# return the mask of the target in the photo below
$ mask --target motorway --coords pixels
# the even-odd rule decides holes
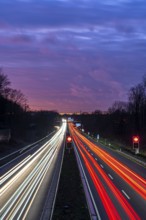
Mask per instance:
[[[2,175],[0,181],[1,185],[0,192],[1,204],[1,208],[0,219],[3,220],[18,219],[16,220],[31,219],[48,219],[52,216],[54,203],[56,194],[56,186],[57,188],[62,162],[64,149],[64,145],[66,129],[66,125],[67,124],[63,123],[62,127],[48,140],[44,143],[38,143],[32,147],[27,148],[22,150],[21,155],[1,167],[1,173]]]
[[[125,220],[131,219],[134,220],[145,220],[146,218],[146,172],[145,168],[134,162],[126,158],[117,152],[100,145],[96,144],[88,139],[71,124],[69,126],[71,134],[73,138],[76,155],[79,161],[79,167],[81,167],[84,174],[82,181],[86,182],[86,190],[84,186],[84,188],[86,195],[88,206],[90,210],[91,219],[100,219],[107,220],[105,219],[118,220],[122,219]],[[92,209],[90,203],[92,202]],[[88,195],[86,194],[90,195],[90,200]]]

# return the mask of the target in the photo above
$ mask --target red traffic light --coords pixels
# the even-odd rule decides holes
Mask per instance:
[[[66,143],[71,143],[72,141],[72,140],[71,136],[67,136],[66,141],[68,142]]]
[[[133,136],[133,143],[139,143],[139,136]]]

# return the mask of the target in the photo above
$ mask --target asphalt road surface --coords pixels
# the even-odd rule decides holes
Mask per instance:
[[[1,189],[0,193],[1,203],[1,220],[12,219],[30,219],[45,219],[46,215],[47,215],[48,220],[52,214],[55,195],[63,156],[65,135],[66,129],[66,124],[64,123],[60,129],[48,140],[44,143],[39,144],[35,145],[31,148],[25,150],[25,152],[21,152],[21,154],[10,162],[3,166],[2,165],[1,172],[2,173],[1,180]],[[45,213],[47,208],[47,214]]]
[[[104,219],[102,220],[110,219],[114,220],[121,219],[125,220],[131,219],[136,220],[140,219],[142,220],[146,219],[146,184],[145,177],[146,173],[145,168],[134,162],[124,157],[120,154],[112,150],[108,149],[103,146],[95,144],[84,136],[70,123],[70,131],[72,135],[74,142],[74,146],[75,150],[79,157],[86,176],[90,191],[91,191],[92,199],[96,214],[94,214],[93,219]]]

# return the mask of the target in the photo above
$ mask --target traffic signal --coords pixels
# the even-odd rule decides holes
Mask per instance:
[[[67,136],[66,138],[66,142],[69,143],[73,142],[72,141],[72,137],[71,136]]]
[[[133,136],[133,143],[139,143],[139,136]]]
[[[70,149],[72,148],[72,137],[68,134],[66,137],[66,149],[68,149],[69,151],[70,154]]]
[[[135,149],[139,148],[139,136],[134,136],[132,137],[133,143],[133,148]]]

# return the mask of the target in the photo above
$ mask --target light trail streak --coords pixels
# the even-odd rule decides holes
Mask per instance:
[[[49,169],[60,147],[63,142],[66,129],[66,124],[63,124],[62,128],[45,144],[38,150],[32,155],[27,158],[26,158],[13,168],[5,174],[2,177],[4,185],[3,186],[3,193],[7,192],[10,187],[14,186],[16,180],[21,179],[22,177],[22,182],[12,195],[10,196],[1,209],[1,220],[18,219],[25,219],[29,210],[30,209],[33,202]],[[28,172],[30,168],[30,171],[25,179],[23,177],[23,172],[25,175],[25,173],[28,169]]]
[[[90,185],[88,181],[87,174],[86,176],[85,170],[83,166],[83,164],[80,157],[79,153],[77,149],[74,144],[74,149],[78,165],[79,168],[82,181],[85,193],[87,202],[88,204],[90,215],[91,217],[92,215],[93,219],[98,220],[96,219],[101,220],[101,217],[99,211],[98,206],[95,201],[95,199],[93,195],[93,193],[91,189]]]
[[[18,171],[26,162],[27,164],[28,159],[30,156],[30,155],[27,157],[18,164],[15,166],[2,176],[1,177],[0,179],[1,185],[10,177],[12,176],[10,175],[13,175],[16,171],[17,173],[17,169]]]
[[[85,164],[89,172],[96,187],[98,191],[100,191],[99,190],[96,185],[97,184],[96,181],[100,184],[99,180],[96,174],[92,169],[90,163],[92,163],[94,166],[98,171],[110,189],[116,198],[118,203],[119,203],[130,220],[131,219],[140,220],[140,218],[128,202],[122,194],[116,187],[113,183],[112,181],[103,170],[100,166],[94,159],[87,150],[84,146],[83,144],[75,134],[73,131],[74,130],[71,130],[73,138],[79,151],[83,158],[85,162]],[[109,210],[106,206],[105,201],[101,194],[99,193],[102,199],[103,203],[104,204],[108,215],[110,216]],[[88,155],[88,158],[89,158],[91,162],[89,162],[89,161],[87,158]],[[95,176],[96,178],[98,180],[95,180]],[[104,193],[105,195],[105,192],[103,191]]]
[[[112,201],[108,195],[106,191],[101,182],[96,173],[92,167],[90,163],[87,159],[83,153],[80,149],[79,144],[76,138],[74,137],[73,137],[77,147],[78,147],[78,149],[80,153],[81,154],[86,166],[91,177],[97,191],[100,197],[105,209],[108,216],[108,219],[113,220],[120,220],[121,218],[116,209]]]
[[[5,215],[6,215],[8,211],[12,209],[13,204],[15,204],[17,208],[17,204],[16,202],[19,197],[25,188],[26,188],[26,191],[28,187],[28,190],[31,185],[31,182],[37,173],[39,174],[40,169],[43,164],[42,165],[42,161],[44,163],[43,159],[44,160],[45,156],[46,158],[45,161],[46,159],[47,161],[51,158],[52,154],[51,155],[49,151],[49,158],[47,158],[46,156],[47,156],[47,154],[48,152],[47,152],[42,159],[35,168],[30,174],[27,178],[22,184],[11,198],[5,205],[2,209],[1,211],[3,212],[3,210],[7,207],[9,207],[7,211],[6,213],[5,211]],[[21,197],[19,202],[20,204],[21,199]],[[14,196],[17,195],[16,197]],[[52,148],[53,150],[53,147]],[[18,193],[20,194],[17,194]]]
[[[49,143],[50,145],[54,143],[55,144],[58,139],[57,139],[61,133],[62,131],[59,130],[53,137],[38,150],[35,153],[30,156],[30,155],[22,161],[17,165],[7,172],[7,173],[2,176],[0,181],[2,186],[2,184],[5,184],[4,186],[2,187],[1,187],[0,191],[0,195],[2,195],[15,180],[20,176],[21,176],[26,169],[27,168],[35,161],[38,157],[39,156],[45,151],[48,146]],[[11,178],[19,169],[20,171],[20,172],[12,178]],[[25,165],[29,160],[30,162],[23,168],[25,169],[21,169],[21,167]],[[9,180],[7,179],[10,179],[10,181],[6,183],[6,185],[5,182]]]
[[[3,195],[8,189],[11,185],[13,183],[29,168],[33,163],[33,162],[39,158],[39,157],[43,152],[46,148],[42,148],[44,149],[40,152],[39,152],[40,150],[36,152],[30,157],[29,158],[29,163],[24,166],[17,174],[13,177],[2,187],[1,186],[0,195]],[[48,150],[50,151],[53,147],[53,146]],[[28,160],[27,161],[28,163]],[[15,171],[16,173],[16,170]],[[12,177],[12,174],[11,175]]]
[[[92,151],[93,151],[109,166],[131,186],[142,198],[146,200],[146,180],[142,178],[142,177],[135,173],[127,167],[125,166],[120,162],[115,159],[103,150],[93,143],[91,142],[77,131],[77,130],[74,129],[74,130],[76,134],[83,142],[89,146]],[[72,129],[74,128],[69,127]]]
[[[44,166],[46,166],[48,162],[48,158],[45,159],[45,162],[44,160],[42,165],[41,163],[40,169],[38,169],[35,176],[34,175],[34,180],[30,182],[29,187],[27,184],[27,187],[23,194],[22,198],[18,201],[17,209],[14,209],[13,215],[11,216],[12,220],[17,214],[20,209],[21,211],[17,219],[21,219],[22,214],[27,206],[28,206],[30,202],[31,205],[34,198],[34,196],[31,200],[31,196],[32,197],[34,192],[39,190],[39,187],[44,178],[44,176],[48,169],[51,164],[52,161],[54,157],[56,152],[53,152],[49,159],[50,159],[49,163],[47,167]],[[25,216],[27,213],[26,211]]]
[[[88,156],[92,162],[103,178],[108,186],[109,186],[112,192],[113,192],[117,199],[120,204],[123,208],[130,219],[134,219],[136,220],[140,219],[139,217],[130,205],[125,198],[121,193],[115,186],[111,180],[110,180],[106,174],[101,168],[94,160],[86,150],[82,148],[83,149],[85,153],[87,153]]]
[[[44,168],[42,172],[43,172],[42,178],[41,176],[40,180],[41,181],[37,183],[39,183],[37,187],[34,191],[34,195],[32,197],[30,201],[29,201],[29,197],[27,200],[27,204],[29,202],[28,206],[26,210],[25,211],[23,218],[24,220],[26,216],[35,198],[35,196],[36,196],[39,189],[42,183],[49,168],[54,158],[55,154],[57,150],[56,148],[53,158],[52,156],[49,162],[49,164],[47,161],[47,165],[45,169]],[[23,209],[20,214],[19,216],[21,217],[22,216],[22,212],[25,210]]]

